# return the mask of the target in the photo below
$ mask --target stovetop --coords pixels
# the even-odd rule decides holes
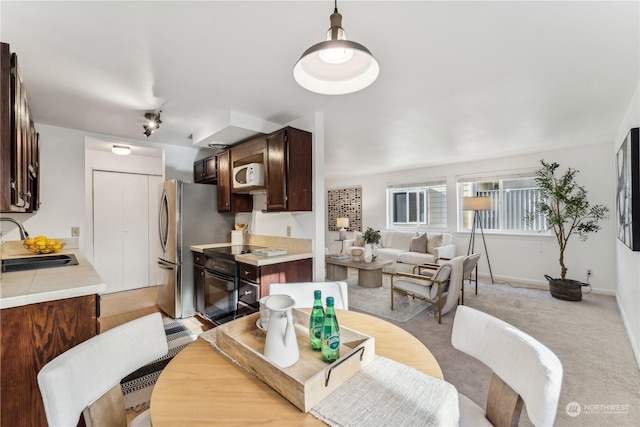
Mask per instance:
[[[252,250],[265,248],[261,246],[249,245],[233,245],[231,246],[218,247],[210,248],[206,248],[203,252],[206,257],[213,258],[221,258],[233,260],[235,259],[235,255],[249,254]]]

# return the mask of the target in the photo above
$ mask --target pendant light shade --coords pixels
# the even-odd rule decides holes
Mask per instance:
[[[356,92],[369,86],[375,81],[379,73],[379,65],[369,50],[361,44],[346,40],[345,32],[341,25],[342,16],[338,13],[336,1],[336,6],[330,18],[331,26],[327,34],[327,40],[314,45],[305,51],[294,67],[293,73],[295,79],[303,88],[316,93],[330,95],[338,95]]]

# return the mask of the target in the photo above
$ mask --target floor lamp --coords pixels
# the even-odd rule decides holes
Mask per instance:
[[[492,283],[494,283],[491,267],[481,220],[478,214],[479,211],[488,211],[492,210],[492,204],[491,197],[463,197],[463,211],[474,211],[474,216],[467,256],[474,252],[475,247],[476,225],[479,226],[487,259],[491,280]]]

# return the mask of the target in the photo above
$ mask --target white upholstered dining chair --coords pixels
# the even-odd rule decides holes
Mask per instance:
[[[314,298],[314,290],[318,289],[322,291],[323,303],[328,295],[334,297],[334,308],[339,309],[348,310],[348,290],[346,282],[342,281],[336,282],[310,282],[288,283],[274,283],[270,285],[269,291],[269,295],[280,294],[285,294],[291,296],[296,302],[295,307],[300,308],[308,308],[313,306]]]
[[[76,426],[82,413],[88,427],[107,426],[127,426],[127,418],[120,383],[121,379],[137,369],[165,355],[168,349],[161,313],[153,313],[106,331],[66,351],[47,363],[38,374],[38,381],[49,427]],[[150,426],[149,409],[138,415],[129,426]]]
[[[523,405],[526,405],[526,411],[531,422],[538,427],[553,425],[556,415],[563,375],[563,369],[560,361],[552,351],[536,340],[508,323],[475,309],[460,305],[457,309],[454,321],[451,341],[454,347],[484,363],[494,372],[488,393],[486,411],[462,394],[459,394],[460,426],[517,426]]]

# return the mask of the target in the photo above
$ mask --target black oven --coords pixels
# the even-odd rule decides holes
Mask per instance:
[[[249,253],[252,247],[246,246],[227,246],[229,247],[209,248],[204,250],[205,259],[203,280],[199,282],[196,291],[196,310],[198,314],[215,324],[221,324],[239,317],[255,312],[259,308],[248,306],[241,300],[235,255]],[[248,291],[242,288],[243,296]]]
[[[236,310],[237,302],[237,291],[236,264],[232,261],[207,259],[204,270],[204,274],[196,292],[196,309],[198,313],[214,323],[219,319],[227,316],[232,312]]]

